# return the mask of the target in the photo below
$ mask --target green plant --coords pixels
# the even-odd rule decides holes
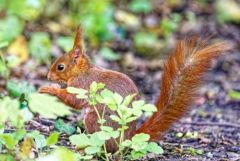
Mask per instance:
[[[24,24],[23,22],[19,20],[16,16],[10,15],[12,16],[7,16],[3,19],[0,20],[0,42],[10,42],[12,41],[18,36],[22,33]],[[9,32],[10,31],[12,32]]]
[[[72,47],[73,42],[73,38],[71,37],[66,37],[60,36],[62,37],[58,37],[56,43],[57,41],[58,46],[59,46],[66,52],[70,51]]]
[[[67,124],[61,119],[58,119],[54,124],[55,130],[56,128],[59,132],[69,134],[67,135],[71,135],[76,131],[75,127],[71,126],[73,125]]]
[[[62,156],[69,156],[69,159],[74,161],[81,160],[88,160],[96,157],[105,160],[109,160],[114,157],[119,156],[121,160],[126,159],[137,159],[146,155],[146,153],[151,152],[159,154],[163,153],[163,149],[155,143],[149,142],[149,135],[145,134],[137,134],[127,141],[124,137],[124,133],[128,128],[128,124],[138,118],[144,113],[147,115],[151,115],[156,109],[154,105],[146,104],[143,100],[133,101],[135,94],[128,96],[124,98],[120,95],[109,90],[104,87],[105,84],[93,82],[90,87],[89,91],[84,90],[71,87],[68,88],[68,91],[75,94],[78,99],[86,99],[90,105],[94,108],[98,115],[98,120],[101,130],[92,134],[86,134],[84,133],[72,135],[76,130],[74,127],[66,124],[61,120],[55,122],[55,129],[60,131],[58,132],[53,132],[49,137],[37,130],[26,130],[24,126],[26,122],[31,121],[33,117],[32,111],[37,112],[42,116],[53,119],[59,116],[69,115],[70,113],[67,108],[60,103],[52,96],[34,93],[29,93],[27,98],[22,94],[19,99],[13,99],[6,96],[0,99],[0,111],[1,115],[0,120],[0,148],[1,150],[0,159],[6,159],[29,160],[33,147],[40,157],[36,160],[40,161],[46,158],[53,157],[59,161]],[[73,152],[66,148],[58,147],[58,142],[59,134],[63,132],[69,135],[70,142],[78,148],[84,149],[85,154],[81,155]],[[105,125],[104,113],[97,110],[96,105],[100,103],[104,104],[106,108],[115,111],[115,114],[111,115],[111,119],[119,124],[119,128],[115,129]],[[114,138],[118,147],[118,150],[114,155],[107,153],[105,145],[106,141]],[[51,151],[51,147],[57,147]]]
[[[219,1],[215,1],[214,6],[215,6],[217,19],[220,24],[224,24],[226,22],[234,22],[239,24],[240,22],[240,8],[239,3],[233,0],[223,1],[225,0],[217,0]]]
[[[159,41],[158,38],[159,37],[155,34],[150,32],[137,32],[134,36],[133,38],[134,46],[135,49],[137,54],[142,55],[140,56],[150,57],[154,55],[155,55],[159,54],[161,50],[164,45],[164,43]]]
[[[12,14],[16,15],[25,20],[32,21],[32,20],[36,20],[40,15],[43,12],[45,4],[46,4],[46,0],[20,0],[22,1],[16,0],[11,0],[10,2],[9,0],[7,4],[6,2],[6,6],[8,14]]]
[[[169,18],[165,17],[167,18],[163,18],[160,22],[160,26],[162,30],[163,34],[164,37],[167,38],[172,35],[175,31],[177,31],[178,28],[182,18],[180,14],[174,13],[170,15]]]
[[[94,109],[97,114],[98,118],[98,122],[101,130],[92,134],[83,134],[74,135],[70,137],[70,142],[75,145],[79,148],[84,148],[85,154],[82,159],[86,158],[91,158],[95,155],[100,155],[101,157],[103,153],[105,157],[104,160],[108,160],[114,156],[119,156],[121,161],[124,158],[132,159],[136,159],[142,157],[148,152],[153,152],[158,154],[162,154],[163,152],[162,148],[155,143],[148,142],[150,138],[148,134],[138,134],[133,136],[131,140],[125,140],[124,135],[129,123],[139,118],[144,112],[147,116],[153,114],[151,113],[156,111],[156,107],[151,104],[147,104],[142,100],[133,101],[133,98],[137,95],[135,94],[129,95],[124,98],[117,93],[111,91],[106,88],[104,88],[104,84],[100,83],[93,82],[90,86],[89,91],[83,89],[79,89],[72,87],[67,88],[68,92],[75,94],[78,99],[85,99]],[[106,121],[104,118],[106,108],[115,112],[115,114],[109,115],[111,119],[119,124],[119,129],[114,129],[111,127],[103,125]],[[114,139],[118,147],[118,151],[112,156],[106,152],[105,142],[110,139]],[[104,108],[102,114],[98,110],[96,106],[98,104],[103,104]]]
[[[69,3],[70,12],[71,16],[75,18],[77,24],[81,23],[83,25],[85,33],[89,36],[90,45],[95,46],[96,46],[101,43],[109,40],[113,38],[114,36],[114,30],[116,27],[116,25],[113,18],[114,8],[112,4],[112,0],[90,0],[92,1],[84,0],[77,1],[75,0],[70,0]]]
[[[152,5],[150,0],[133,0],[128,4],[128,8],[133,12],[140,13],[144,12],[142,13],[149,13],[152,9]]]
[[[58,100],[56,97],[45,94],[33,93],[32,93],[28,95],[28,104],[31,111],[35,113],[39,113],[42,116],[46,118],[55,119],[60,116],[66,116],[71,114],[70,108],[66,105],[58,101]]]
[[[239,102],[240,98],[240,92],[238,91],[231,90],[228,92],[228,96],[233,99],[236,100],[238,100]]]
[[[101,48],[99,52],[102,57],[107,60],[111,61],[115,61],[120,59],[121,57],[121,55],[117,53],[116,53],[111,49],[107,47],[102,47],[104,48]]]
[[[196,149],[192,147],[189,147],[186,151],[186,153],[188,153],[194,156],[194,155],[198,154],[196,155],[202,155],[203,154],[203,150],[201,149]]]
[[[31,36],[30,40],[29,45],[30,52],[35,59],[38,63],[46,63],[44,64],[50,65],[51,60],[51,56],[50,51],[51,53],[51,47],[52,45],[50,39],[49,34],[45,32],[34,32],[36,33],[32,33]]]
[[[20,97],[21,95],[21,94],[25,93],[23,94],[27,94],[31,93],[36,92],[36,90],[34,86],[30,85],[26,82],[22,82],[18,83],[17,82],[12,80],[8,80],[6,86],[7,89],[10,96],[15,97]]]
[[[40,131],[36,130],[33,131],[25,129],[25,123],[32,120],[33,116],[32,112],[28,108],[28,104],[32,105],[32,101],[39,109],[45,106],[49,109],[51,109],[51,106],[57,105],[59,108],[60,103],[54,103],[52,99],[51,100],[52,96],[45,96],[44,99],[38,99],[40,96],[35,94],[36,97],[31,97],[32,94],[29,94],[31,99],[27,101],[22,94],[19,99],[13,99],[7,96],[0,99],[0,111],[1,115],[0,120],[0,148],[1,152],[0,156],[0,160],[10,159],[15,160],[29,160],[31,153],[32,149],[35,148],[39,155],[46,155],[46,151],[51,151],[50,148],[58,142],[59,132],[54,132],[50,135],[46,137],[46,136],[40,133]],[[59,152],[59,148],[54,150],[53,155],[60,156],[64,154],[68,155],[72,155],[76,158],[74,153],[67,150],[63,150],[63,154]],[[52,116],[50,110],[48,115]],[[59,113],[54,113],[54,115],[61,114]],[[39,157],[39,161],[42,157]],[[50,99],[45,98],[50,97]],[[43,112],[39,112],[40,114]]]

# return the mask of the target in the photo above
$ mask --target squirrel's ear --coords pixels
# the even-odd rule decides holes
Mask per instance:
[[[84,41],[83,34],[83,30],[81,25],[80,24],[77,28],[77,30],[75,36],[73,48],[72,54],[73,54],[75,59],[76,59],[82,54],[84,54]]]

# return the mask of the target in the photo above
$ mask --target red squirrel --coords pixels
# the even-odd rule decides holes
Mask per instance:
[[[198,37],[193,37],[185,40],[179,40],[173,53],[169,57],[164,67],[162,80],[160,97],[156,103],[157,111],[138,128],[136,126],[136,122],[132,122],[125,134],[125,137],[129,139],[134,135],[140,133],[145,133],[150,135],[152,141],[156,141],[160,139],[165,132],[178,120],[185,114],[193,103],[194,99],[197,95],[197,90],[202,81],[203,75],[210,67],[212,60],[217,58],[222,53],[229,49],[228,44],[221,42],[209,45],[207,40],[203,40]],[[84,50],[83,34],[82,27],[79,25],[75,36],[73,48],[66,54],[57,59],[53,64],[48,74],[48,79],[55,82],[69,86],[86,89],[89,89],[90,84],[94,81],[104,83],[106,88],[118,93],[124,97],[130,94],[136,93],[138,95],[137,99],[140,97],[136,86],[132,80],[126,75],[122,73],[102,68],[91,63]],[[97,122],[97,116],[94,110],[88,105],[86,101],[78,99],[74,95],[67,92],[66,88],[46,87],[40,87],[39,92],[56,96],[66,104],[76,109],[81,109],[82,107],[85,111],[84,121],[86,130],[89,133],[93,133],[99,130],[99,125]],[[107,110],[105,116],[107,126],[110,126],[116,129],[119,126],[113,121],[109,117],[112,112],[113,111]],[[108,152],[113,152],[117,150],[116,144],[113,140],[109,140],[106,145]],[[97,105],[97,109],[101,112],[103,107],[101,105]]]

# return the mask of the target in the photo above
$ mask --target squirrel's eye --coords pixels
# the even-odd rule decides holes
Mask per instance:
[[[57,70],[60,71],[64,70],[64,64],[61,64],[57,65]]]

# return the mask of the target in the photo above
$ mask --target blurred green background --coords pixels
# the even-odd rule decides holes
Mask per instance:
[[[169,51],[174,45],[176,39],[179,35],[183,35],[192,31],[201,32],[205,24],[213,24],[216,31],[219,26],[227,24],[232,24],[239,25],[240,21],[240,10],[239,1],[229,0],[219,0],[215,1],[201,0],[192,1],[178,0],[85,0],[53,0],[49,1],[45,0],[0,0],[0,46],[1,50],[0,54],[0,77],[7,79],[11,76],[11,70],[15,68],[22,68],[27,71],[35,71],[37,67],[43,65],[50,66],[51,62],[57,57],[71,49],[73,41],[73,36],[77,25],[82,24],[86,41],[86,49],[90,55],[97,55],[106,61],[113,62],[121,60],[123,56],[130,52],[134,55],[144,59],[149,59],[161,56]],[[33,62],[27,70],[22,66],[31,60]],[[92,61],[97,61],[94,57]],[[39,75],[31,77],[39,77]]]

